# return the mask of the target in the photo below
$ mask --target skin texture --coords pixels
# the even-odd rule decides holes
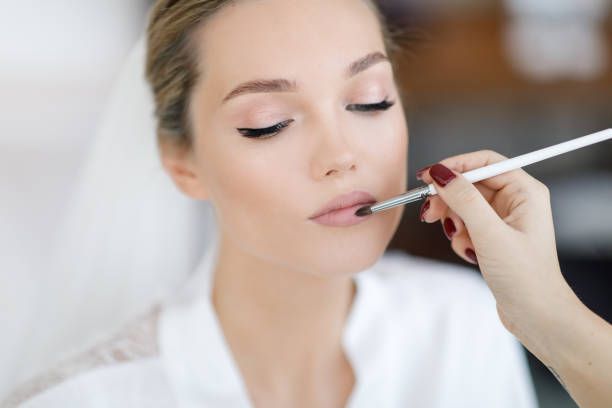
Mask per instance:
[[[194,149],[186,153],[162,151],[162,163],[180,190],[192,198],[212,202],[220,233],[220,250],[215,272],[213,302],[225,335],[255,406],[344,406],[354,386],[354,373],[341,347],[342,331],[354,297],[353,275],[375,263],[381,257],[398,226],[404,206],[390,210],[350,227],[326,227],[307,219],[333,197],[355,190],[369,191],[379,201],[406,191],[408,130],[391,64],[382,60],[349,79],[345,74],[350,63],[375,51],[385,54],[384,40],[374,12],[361,0],[242,0],[220,10],[195,33],[201,77],[192,95],[190,110]],[[223,102],[224,97],[239,84],[249,80],[279,78],[296,81],[296,92],[251,93]],[[291,118],[291,124],[275,136],[260,140],[243,137],[236,128],[266,128]],[[386,111],[362,112],[347,110],[347,104],[375,104],[386,99],[396,103]]]

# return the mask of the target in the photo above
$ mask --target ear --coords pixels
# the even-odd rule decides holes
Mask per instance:
[[[204,181],[199,173],[196,164],[194,155],[190,151],[173,149],[166,146],[161,149],[161,161],[164,168],[179,190],[190,197],[199,200],[208,200],[208,196]]]

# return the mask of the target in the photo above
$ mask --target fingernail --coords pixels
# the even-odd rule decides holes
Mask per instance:
[[[477,257],[475,253],[471,248],[467,248],[465,252],[466,256],[470,259],[476,264],[478,264]]]
[[[422,177],[423,173],[427,171],[431,166],[432,165],[430,165],[416,171],[416,177],[419,181]]]
[[[438,184],[443,187],[445,186],[457,176],[453,172],[442,164],[439,163],[432,166],[429,173],[435,181]]]
[[[443,223],[443,227],[446,237],[450,240],[451,240],[453,235],[455,234],[456,230],[455,224],[451,218],[446,218]]]
[[[420,209],[419,217],[422,223],[423,221],[424,223],[424,218],[425,212],[429,209],[430,205],[430,201],[428,198],[422,205]]]

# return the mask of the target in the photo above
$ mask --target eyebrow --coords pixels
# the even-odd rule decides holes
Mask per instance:
[[[296,82],[285,79],[259,79],[242,83],[229,92],[221,102],[224,103],[231,99],[243,94],[252,93],[283,92],[294,92],[298,89]],[[351,63],[345,73],[347,79],[352,77],[374,65],[380,62],[389,61],[389,58],[381,52],[377,51],[369,54]]]

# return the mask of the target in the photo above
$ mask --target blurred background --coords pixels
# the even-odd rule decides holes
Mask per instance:
[[[402,60],[397,73],[406,92],[406,110],[410,132],[409,187],[418,186],[414,171],[451,155],[488,148],[510,157],[612,126],[612,8],[610,0],[379,0],[391,22],[411,32],[410,51]],[[19,2],[3,2],[0,17],[0,224],[0,321],[4,330],[0,344],[0,396],[24,378],[54,362],[54,356],[61,351],[46,346],[26,332],[35,314],[35,300],[49,278],[41,262],[73,188],[110,93],[110,87],[135,40],[143,30],[150,0],[65,1],[23,0]],[[612,147],[609,141],[530,166],[525,169],[550,187],[559,254],[565,277],[581,299],[600,316],[612,322],[612,222],[606,218],[612,208]],[[440,226],[419,223],[417,204],[408,205],[391,247],[418,255],[466,265],[451,250]],[[576,406],[547,369],[527,352],[541,407],[571,407]]]

